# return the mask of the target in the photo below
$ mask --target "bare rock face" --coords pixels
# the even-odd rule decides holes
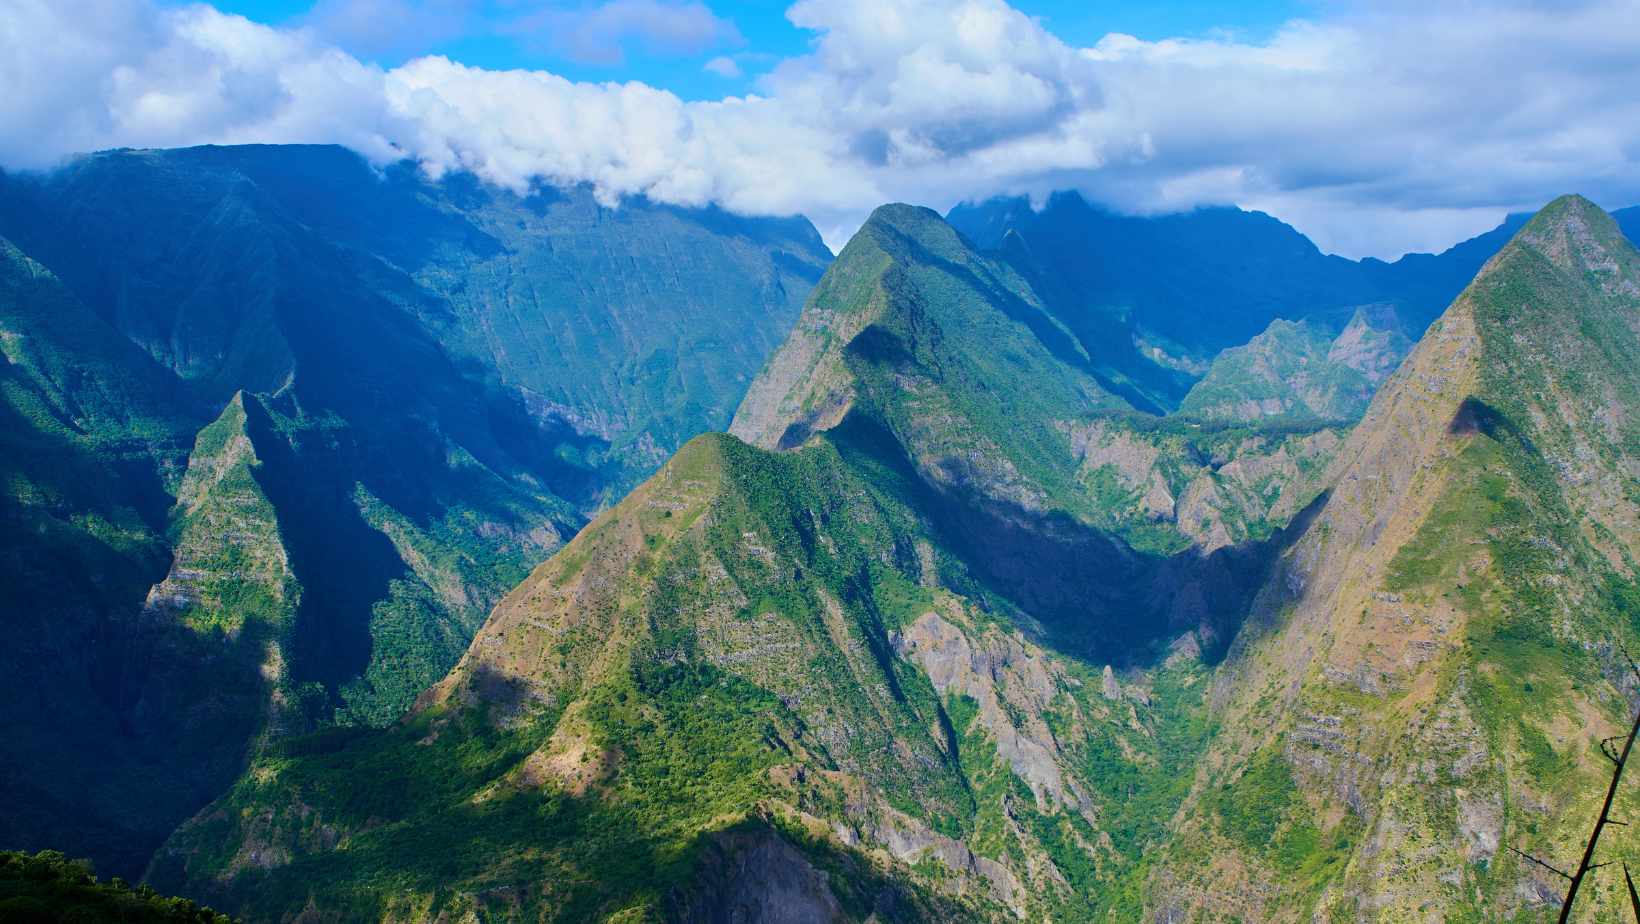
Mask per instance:
[[[1029,652],[1015,639],[989,634],[977,649],[966,634],[935,612],[927,612],[907,629],[900,649],[925,670],[939,694],[963,694],[979,702],[980,720],[995,740],[998,753],[1031,788],[1041,803],[1079,808],[1087,801],[1061,771],[1060,762],[1064,760],[1040,715],[1058,687],[1048,672],[1052,669],[1039,652]]]
[[[1605,657],[1606,639],[1633,631],[1626,607],[1609,602],[1613,587],[1633,587],[1637,502],[1611,487],[1626,478],[1640,442],[1619,408],[1640,402],[1640,372],[1628,358],[1640,351],[1640,297],[1624,285],[1640,277],[1640,254],[1623,241],[1610,219],[1584,200],[1569,196],[1546,207],[1482,271],[1387,381],[1325,475],[1326,503],[1286,554],[1217,679],[1225,732],[1212,745],[1196,792],[1205,805],[1234,795],[1208,781],[1248,767],[1270,768],[1259,791],[1280,819],[1268,838],[1244,839],[1200,813],[1182,816],[1164,873],[1153,876],[1152,907],[1171,920],[1205,920],[1223,911],[1213,893],[1269,886],[1277,897],[1258,916],[1266,920],[1436,921],[1469,915],[1501,920],[1538,913],[1560,886],[1514,852],[1527,851],[1570,866],[1604,795],[1609,768],[1591,744],[1632,721],[1630,692]],[[1595,889],[1580,899],[1577,920],[1614,920],[1627,913],[1625,895]],[[1290,877],[1295,855],[1330,867],[1326,882],[1302,886]],[[1368,372],[1376,367],[1352,347],[1337,356]]]
[[[1392,373],[1414,346],[1404,332],[1397,313],[1391,304],[1361,306],[1357,309],[1350,322],[1332,343],[1326,359],[1360,372],[1372,386],[1379,384]]]
[[[1204,554],[1259,538],[1282,526],[1322,489],[1319,477],[1342,442],[1343,426],[1321,426],[1290,433],[1247,431],[1225,435],[1146,430],[1115,419],[1063,425],[1079,462],[1078,479],[1093,488],[1093,520],[1124,536],[1146,527],[1165,526],[1176,541]]]

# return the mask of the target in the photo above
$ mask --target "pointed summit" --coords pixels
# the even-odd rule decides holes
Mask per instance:
[[[1557,198],[1538,212],[1498,256],[1505,259],[1514,250],[1527,250],[1540,256],[1564,272],[1588,271],[1608,280],[1621,274],[1621,263],[1626,256],[1632,256],[1633,248],[1614,219],[1589,200],[1579,195],[1568,195]]]
[[[1280,919],[1282,908],[1305,908],[1305,918],[1450,919],[1466,914],[1496,921],[1530,914],[1564,888],[1511,850],[1572,865],[1605,788],[1609,768],[1590,742],[1625,728],[1633,716],[1622,688],[1629,671],[1612,646],[1635,646],[1636,559],[1640,552],[1640,424],[1630,410],[1640,404],[1640,255],[1589,200],[1569,195],[1549,204],[1488,263],[1379,392],[1326,477],[1331,495],[1261,594],[1256,617],[1237,639],[1224,680],[1224,733],[1204,760],[1220,781],[1197,788],[1201,812],[1177,835],[1156,902],[1192,915],[1225,891],[1281,897],[1243,909],[1249,919]],[[1253,790],[1271,795],[1258,805],[1271,836],[1249,840],[1236,825]],[[1291,879],[1297,844],[1305,845],[1305,863],[1332,870],[1307,886]],[[1601,921],[1627,912],[1591,892],[1583,912]]]
[[[1055,489],[1051,467],[1075,464],[1056,424],[1100,411],[1133,409],[1103,382],[1090,355],[1048,309],[1040,293],[1007,261],[978,252],[933,210],[891,204],[877,209],[822,278],[790,337],[753,384],[731,427],[731,433],[764,448],[791,449],[859,410],[902,436],[911,455],[942,481],[964,480],[1038,508]]]
[[[1599,229],[1601,236],[1613,241],[1621,237],[1621,232],[1612,216],[1581,194],[1571,193],[1557,197],[1536,212],[1516,236],[1516,240],[1539,238],[1551,229],[1588,228]]]
[[[875,235],[887,230],[923,239],[928,242],[945,241],[959,243],[959,235],[938,213],[929,208],[902,203],[889,203],[875,208],[860,230]]]

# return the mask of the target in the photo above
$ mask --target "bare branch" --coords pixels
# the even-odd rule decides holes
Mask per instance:
[[[1526,860],[1554,873],[1571,882],[1573,877],[1569,874],[1536,857],[1519,850],[1509,845],[1505,845],[1507,849]]]
[[[1640,892],[1637,892],[1635,884],[1628,867],[1625,861],[1623,865],[1625,881],[1631,902],[1631,907],[1637,924],[1640,924]]]
[[[1587,841],[1581,860],[1576,870],[1569,878],[1568,892],[1558,919],[1559,924],[1568,924],[1581,885],[1588,874],[1606,863],[1595,864],[1593,860],[1602,832],[1610,820],[1610,814],[1628,760],[1636,739],[1640,734],[1640,712],[1637,713],[1620,754],[1613,759],[1614,767],[1604,802]],[[1640,679],[1640,669],[1625,650],[1624,654],[1635,671],[1636,677]],[[1607,753],[1609,748],[1603,741],[1602,752]]]
[[[1628,663],[1637,680],[1640,681],[1640,664],[1637,664],[1635,660],[1629,653],[1625,645],[1618,641],[1617,646],[1619,650],[1624,656]]]
[[[1623,738],[1620,734],[1619,736],[1612,736],[1601,740],[1600,745],[1601,753],[1614,763],[1619,763],[1619,757],[1614,742]]]

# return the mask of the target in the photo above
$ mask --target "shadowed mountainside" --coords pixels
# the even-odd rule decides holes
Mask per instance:
[[[1549,205],[1481,273],[1378,394],[1362,423],[1264,512],[1268,551],[1230,569],[1240,584],[1195,589],[1255,618],[1152,621],[1157,601],[1124,598],[1148,554],[1171,615],[1189,583],[1167,565],[1212,558],[1203,539],[1158,555],[1098,526],[1098,486],[1081,477],[1091,425],[1147,433],[1098,378],[1006,262],[975,252],[932,213],[898,206],[880,210],[838,259],[736,417],[735,434],[700,436],[503,600],[456,668],[394,729],[291,740],[173,838],[151,871],[156,881],[271,921],[313,903],[349,921],[517,913],[553,920],[705,919],[775,904],[823,920],[1216,920],[1310,920],[1317,914],[1386,920],[1434,909],[1451,921],[1537,914],[1553,888],[1501,844],[1554,853],[1579,836],[1603,771],[1589,737],[1626,716],[1632,691],[1610,645],[1634,634],[1633,556],[1640,534],[1630,407],[1640,398],[1640,258],[1598,209],[1571,197]],[[1117,671],[1103,656],[1124,646],[1154,655]],[[1083,611],[1062,611],[1050,588],[1069,578]],[[1229,651],[1220,664],[1203,655],[1217,632]],[[1098,536],[1108,552],[1079,548],[1077,535]],[[997,564],[1008,548],[1021,551],[1012,573]]]
[[[458,175],[433,184],[404,164],[379,172],[341,148],[291,146],[104,152],[43,175],[0,175],[0,399],[7,484],[0,495],[0,613],[14,642],[0,658],[0,711],[10,731],[0,762],[0,795],[19,808],[0,821],[0,840],[92,855],[104,869],[134,876],[166,832],[231,781],[260,741],[330,721],[386,725],[451,667],[492,605],[601,507],[646,475],[690,434],[724,426],[746,385],[793,318],[830,256],[807,221],[756,219],[635,202],[604,209],[585,188],[513,194]]]
[[[1337,442],[1331,431],[1172,431],[1128,405],[1009,261],[978,253],[932,211],[892,205],[878,210],[818,284],[794,333],[758,378],[728,434],[699,436],[500,603],[459,664],[399,726],[355,736],[297,739],[260,759],[232,791],[177,832],[155,861],[153,881],[271,921],[313,902],[349,920],[517,912],[550,920],[702,919],[783,901],[822,920],[1086,918],[1092,909],[1138,911],[1143,863],[1209,729],[1202,710],[1208,675],[1309,490],[1295,452],[1317,465]],[[1191,537],[1166,520],[1143,549],[1102,518],[1134,499],[1102,493],[1086,462],[1122,454],[1111,437],[1169,459],[1200,485],[1224,485],[1223,505],[1259,527],[1257,535]],[[1232,494],[1238,478],[1276,489]],[[455,848],[438,832],[465,832]]]
[[[1116,215],[1088,203],[1074,192],[1055,193],[1037,210],[1025,199],[1005,197],[957,206],[947,216],[952,225],[983,249],[1013,248],[1029,253],[1039,271],[1072,297],[1060,300],[1055,312],[1069,327],[1118,332],[1137,343],[1146,355],[1198,375],[1218,351],[1246,343],[1279,318],[1293,322],[1367,304],[1386,303],[1398,311],[1406,333],[1415,339],[1531,216],[1512,213],[1499,227],[1436,254],[1409,254],[1391,263],[1371,258],[1355,261],[1323,253],[1297,230],[1266,214],[1225,207],[1150,217]],[[1640,235],[1640,206],[1613,215],[1633,240]]]

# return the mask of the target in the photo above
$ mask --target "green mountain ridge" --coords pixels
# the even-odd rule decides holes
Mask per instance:
[[[1207,371],[1180,403],[1177,413],[1190,419],[1227,422],[1248,422],[1271,418],[1355,422],[1365,411],[1376,389],[1411,350],[1412,343],[1400,328],[1393,306],[1383,305],[1357,308],[1341,331],[1335,331],[1320,318],[1291,322],[1278,319],[1246,345],[1227,349],[1214,358]]]
[[[1080,482],[1079,427],[1151,429],[1097,385],[1031,288],[922,209],[881,209],[818,286],[794,333],[749,392],[732,434],[699,436],[500,603],[456,667],[394,728],[297,738],[260,758],[229,794],[176,832],[149,873],[155,883],[270,921],[313,906],[340,920],[479,918],[702,921],[779,912],[822,920],[1086,920],[1541,919],[1556,901],[1553,883],[1502,845],[1559,855],[1579,843],[1607,772],[1591,742],[1626,725],[1633,692],[1613,644],[1633,636],[1640,444],[1624,409],[1640,396],[1640,257],[1599,209],[1570,197],[1541,211],[1470,285],[1378,392],[1362,422],[1290,488],[1263,541],[1164,555],[1147,590],[1178,594],[1164,623],[1123,594],[1145,552],[1097,526],[1097,506]],[[1580,919],[1597,920],[1621,898],[1612,879],[1597,882]],[[1176,618],[1190,592],[1221,598],[1218,619]],[[1105,553],[1097,576],[1073,571],[1090,537],[1130,558]],[[1230,553],[1243,583],[1213,584],[1205,568]]]
[[[377,176],[340,149],[244,147],[98,154],[50,176],[0,176],[0,610],[17,641],[0,657],[2,845],[57,846],[254,920],[1265,920],[1542,919],[1559,885],[1507,848],[1573,860],[1606,769],[1590,742],[1626,725],[1635,692],[1617,650],[1639,631],[1640,435],[1640,259],[1612,217],[1572,196],[1437,257],[1317,264],[1278,227],[1239,250],[1210,247],[1247,221],[1229,212],[1148,220],[1125,276],[1079,275],[1066,263],[1099,234],[1020,213],[881,207],[801,300],[826,256],[808,224],[632,203],[608,211],[582,190],[497,191],[460,175],[433,185],[402,164]],[[1157,332],[1196,286],[1225,292],[1224,322],[1190,346]],[[1507,228],[1511,237],[1406,355],[1437,294]],[[1597,876],[1583,919],[1604,919],[1623,899],[1615,879]],[[1292,286],[1272,295],[1269,270],[1285,264]]]
[[[254,746],[328,722],[387,725],[453,665],[492,605],[599,508],[650,471],[689,434],[721,425],[830,256],[806,221],[749,219],[634,201],[615,211],[598,206],[586,188],[511,195],[457,175],[432,184],[406,164],[378,171],[339,147],[247,147],[98,153],[46,174],[0,174],[0,416],[7,422],[0,611],[16,638],[1,685],[12,743],[0,756],[0,796],[26,807],[0,821],[7,846],[61,848],[133,877],[166,834],[236,777]]]
[[[721,888],[773,903],[764,884],[827,869],[825,889],[796,908],[856,920],[1012,918],[1014,909],[1077,909],[1083,891],[1113,889],[1152,826],[1139,806],[1124,805],[1095,767],[1127,768],[1121,783],[1144,786],[1137,768],[1166,759],[1171,735],[1190,735],[1151,701],[1199,699],[1205,679],[1186,665],[1130,693],[1089,666],[1062,661],[1018,628],[1030,619],[965,575],[960,556],[933,541],[909,502],[926,491],[880,435],[849,422],[790,454],[772,454],[715,434],[696,438],[647,484],[581,534],[502,603],[457,669],[399,727],[349,740],[294,740],[288,753],[261,759],[229,795],[177,833],[149,874],[153,881],[270,920],[312,901],[346,919],[513,913],[555,920],[715,919],[722,897],[703,891],[725,853],[742,872]],[[1121,817],[1123,826],[1103,863],[1079,853],[1101,839],[1093,821]],[[468,833],[455,853],[441,832]],[[882,548],[905,548],[904,559],[881,560]]]
[[[1329,498],[1263,594],[1216,685],[1226,731],[1207,752],[1193,793],[1173,820],[1174,840],[1151,882],[1154,910],[1181,919],[1548,920],[1558,912],[1564,883],[1511,851],[1527,851],[1553,864],[1575,864],[1611,769],[1593,742],[1630,725],[1636,688],[1619,647],[1634,648],[1638,433],[1624,411],[1640,396],[1640,257],[1609,216],[1579,197],[1565,197],[1545,206],[1479,274],[1380,393],[1335,462]],[[1598,874],[1580,898],[1576,920],[1614,920],[1629,912],[1617,877]],[[1633,839],[1620,832],[1603,840],[1601,860],[1632,860]],[[1261,818],[1253,838],[1244,828],[1249,811]],[[1619,797],[1619,816],[1632,810],[1631,790]]]
[[[928,209],[880,208],[819,283],[794,332],[751,388],[732,428],[765,446],[727,435],[698,436],[657,474],[580,534],[500,604],[454,671],[400,724],[379,732],[300,739],[259,759],[231,792],[179,830],[155,860],[151,880],[263,920],[313,903],[347,920],[505,914],[556,920],[716,920],[728,900],[845,920],[1076,919],[1139,908],[1146,857],[1209,729],[1202,705],[1209,675],[1201,653],[1233,636],[1237,615],[1218,604],[1249,595],[1285,521],[1269,520],[1257,539],[1142,553],[1099,525],[1100,494],[1081,479],[1095,427],[1144,436],[1156,459],[1213,442],[1245,470],[1264,463],[1259,517],[1298,473],[1294,447],[1323,433],[1150,434],[1009,262],[980,254]],[[769,884],[822,881],[798,898]],[[468,833],[453,852],[440,832]]]
[[[1216,473],[1233,460],[1260,470],[1258,495],[1237,506],[1233,518],[1258,528],[1298,473],[1292,464],[1262,464],[1265,453],[1283,454],[1307,469],[1321,462],[1329,439],[1304,439],[1322,426],[1296,430],[1294,441],[1248,432],[1205,433],[1142,413],[1102,371],[1075,334],[1054,316],[1050,302],[1007,259],[978,251],[933,212],[906,206],[884,206],[845,249],[787,340],[752,386],[729,431],[763,448],[789,448],[862,408],[894,433],[926,482],[960,499],[959,507],[989,510],[999,518],[1042,525],[1055,515],[1115,536],[1123,543],[1166,555],[1200,543],[1223,520],[1210,505],[1185,504],[1191,515],[1179,520],[1178,499],[1221,494]],[[1126,556],[1103,541],[1105,561]]]

